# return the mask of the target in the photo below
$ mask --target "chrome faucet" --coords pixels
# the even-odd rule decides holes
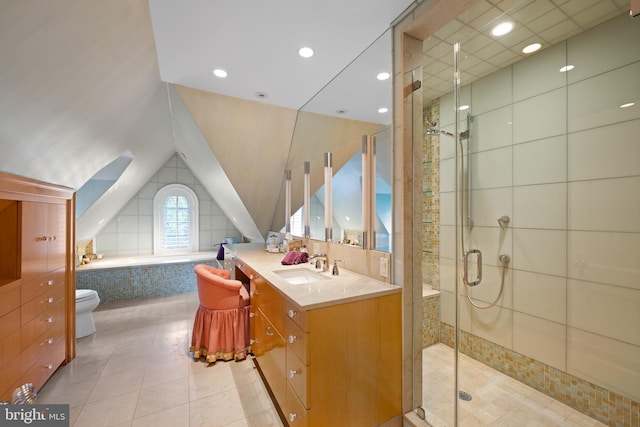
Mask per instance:
[[[316,269],[322,268],[323,272],[324,272],[328,271],[328,267],[329,261],[327,254],[323,253],[313,254],[309,259],[309,261],[316,259],[315,266]]]

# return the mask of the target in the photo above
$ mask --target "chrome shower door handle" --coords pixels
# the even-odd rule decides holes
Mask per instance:
[[[463,259],[463,281],[465,285],[470,286],[475,286],[479,285],[482,279],[482,255],[480,249],[469,249],[464,252]],[[476,279],[470,282],[468,280],[468,262],[469,254],[473,254],[473,253],[477,254],[477,275]]]

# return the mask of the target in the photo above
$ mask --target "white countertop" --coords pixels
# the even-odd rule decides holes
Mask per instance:
[[[331,267],[325,273],[308,263],[293,265],[282,265],[281,262],[285,255],[284,253],[268,253],[264,244],[236,244],[226,246],[229,251],[265,279],[289,299],[302,309],[306,310],[387,295],[401,292],[401,287],[384,283],[380,281],[350,271],[342,264],[338,264],[340,273],[337,277],[331,274]],[[273,271],[301,268],[325,275],[328,280],[323,280],[301,284],[293,285]]]

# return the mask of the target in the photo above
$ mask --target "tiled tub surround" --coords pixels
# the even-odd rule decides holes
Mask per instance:
[[[440,342],[440,293],[437,291],[432,289],[430,285],[423,285],[423,309],[422,340],[422,347],[425,348],[433,344]]]
[[[460,328],[474,358],[498,357],[515,361],[513,366],[495,366],[525,377],[530,385],[611,425],[637,426],[640,395],[640,276],[637,259],[640,255],[640,107],[636,102],[640,97],[640,48],[640,25],[623,15],[461,88],[461,103],[472,105],[472,176],[473,230],[467,235],[466,246],[483,250],[484,285],[473,290],[474,297],[486,304],[498,294],[500,283],[499,253],[511,255],[504,293],[497,306],[489,310],[476,310],[461,296]],[[455,240],[454,145],[440,137],[441,163],[438,171],[440,183],[439,276],[433,279],[439,284],[443,325],[455,325]],[[453,95],[440,97],[440,129],[453,131]],[[501,230],[495,218],[506,214],[512,219],[507,230]],[[569,73],[557,72],[567,62],[576,67]],[[634,100],[637,105],[620,109],[620,105]],[[490,343],[489,348],[475,342]]]
[[[138,257],[108,258],[85,265],[76,268],[76,288],[81,289],[92,289],[98,292],[102,303],[135,300],[192,292],[197,290],[194,268],[197,264],[203,263],[219,267],[215,252],[205,252],[171,257]]]
[[[178,155],[174,154],[160,170],[149,181],[103,229],[96,237],[94,250],[108,258],[149,255],[153,254],[153,200],[158,190],[169,184],[181,184],[185,185],[195,192],[198,198],[199,208],[199,251],[210,251],[216,249],[215,245],[223,241],[224,237],[233,237],[242,240],[242,236],[184,162]]]

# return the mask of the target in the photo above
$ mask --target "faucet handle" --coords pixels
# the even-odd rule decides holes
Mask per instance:
[[[335,259],[332,271],[332,275],[339,275],[339,271],[337,263],[339,262],[341,263],[345,263],[345,260]]]

